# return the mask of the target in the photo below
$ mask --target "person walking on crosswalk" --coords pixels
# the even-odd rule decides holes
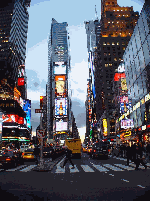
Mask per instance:
[[[69,160],[69,161],[73,167],[71,168],[74,169],[74,165],[71,159],[72,153],[73,152],[69,149],[68,148],[67,146],[65,152],[66,154],[66,156],[63,166],[61,166],[61,169],[62,167],[63,169],[66,164],[68,160]]]

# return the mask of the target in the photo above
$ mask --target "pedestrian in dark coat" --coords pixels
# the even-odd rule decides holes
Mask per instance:
[[[142,149],[141,145],[138,145],[137,149],[136,150],[136,161],[135,159],[136,166],[135,170],[138,170],[139,168],[140,162],[145,168],[146,170],[147,168],[147,166],[144,162],[142,158],[142,153],[143,149]]]
[[[70,149],[66,148],[65,152],[66,156],[63,166],[61,166],[61,169],[62,167],[63,169],[66,164],[68,160],[69,160],[69,161],[73,167],[71,168],[74,169],[74,165],[71,159],[72,153],[72,151]]]
[[[38,164],[39,157],[40,153],[40,150],[37,145],[34,149],[34,154],[36,158],[36,163]]]
[[[127,155],[127,166],[129,166],[129,161],[131,158],[131,147],[129,145],[126,147]]]
[[[132,156],[132,161],[135,162],[136,158],[136,143],[131,146]]]

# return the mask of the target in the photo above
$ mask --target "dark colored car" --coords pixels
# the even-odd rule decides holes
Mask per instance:
[[[43,157],[47,158],[48,157],[54,158],[54,148],[52,147],[43,147]]]
[[[92,146],[91,157],[94,158],[106,158],[107,160],[108,156],[108,144],[105,142],[101,142],[103,141],[96,143]]]
[[[0,168],[4,168],[5,169],[11,167],[16,167],[19,161],[19,157],[13,153],[14,152],[9,150],[5,150],[1,152],[0,155]]]

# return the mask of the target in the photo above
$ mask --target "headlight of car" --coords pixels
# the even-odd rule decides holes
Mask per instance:
[[[52,153],[52,151],[49,152]]]

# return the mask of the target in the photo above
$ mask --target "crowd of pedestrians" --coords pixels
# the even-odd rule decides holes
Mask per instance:
[[[127,158],[127,166],[129,166],[129,162],[130,160],[136,164],[136,168],[134,169],[138,170],[140,163],[145,167],[146,170],[147,166],[147,165],[145,164],[150,162],[150,143],[142,144],[144,143],[140,142],[138,143],[134,143],[130,148],[129,144],[116,145],[112,145],[111,148],[111,152],[112,156],[119,156],[125,158]]]

